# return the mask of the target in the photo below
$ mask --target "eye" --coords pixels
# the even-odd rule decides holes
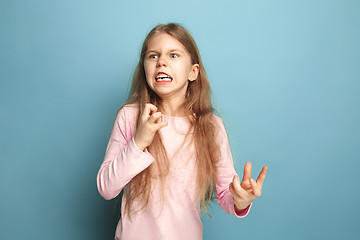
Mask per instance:
[[[170,54],[170,58],[175,58],[179,57],[179,55],[175,53],[171,53],[173,54]]]
[[[150,59],[155,59],[159,57],[155,54],[151,54],[147,57]]]

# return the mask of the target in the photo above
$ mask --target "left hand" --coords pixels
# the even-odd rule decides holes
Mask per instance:
[[[234,199],[234,203],[237,209],[240,211],[248,207],[253,201],[256,197],[260,197],[262,193],[261,192],[262,186],[265,179],[266,174],[268,166],[263,167],[256,181],[251,178],[251,171],[252,167],[250,162],[247,162],[245,165],[243,178],[240,184],[239,176],[235,175],[232,182],[229,186],[229,189]]]

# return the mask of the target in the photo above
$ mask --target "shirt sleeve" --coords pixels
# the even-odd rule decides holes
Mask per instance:
[[[106,199],[109,200],[116,197],[124,187],[133,178],[147,168],[150,164],[154,162],[154,159],[150,153],[145,148],[145,151],[141,151],[135,144],[133,135],[135,131],[134,123],[135,118],[129,112],[128,107],[123,107],[119,112],[116,118],[110,138],[107,147],[103,163],[101,165],[97,177],[97,184],[98,190],[101,196]]]
[[[217,120],[219,127],[218,140],[219,138],[220,150],[221,155],[220,162],[218,168],[218,179],[216,185],[216,193],[217,201],[224,211],[228,213],[236,216],[239,218],[245,217],[249,212],[252,205],[251,203],[247,208],[240,212],[236,211],[234,203],[233,197],[230,192],[229,187],[230,183],[231,183],[234,176],[237,175],[233,165],[233,161],[230,149],[227,135],[222,119],[216,116],[215,117]]]

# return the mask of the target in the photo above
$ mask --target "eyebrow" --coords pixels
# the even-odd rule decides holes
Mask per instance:
[[[181,52],[182,54],[183,51],[179,49],[172,49],[166,52]],[[153,49],[149,50],[145,53],[148,54],[154,52],[154,53],[158,53],[161,51],[155,50],[151,50]]]

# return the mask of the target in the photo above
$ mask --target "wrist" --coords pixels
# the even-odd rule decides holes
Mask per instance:
[[[238,209],[236,205],[234,203],[234,211],[236,216],[239,217],[245,217],[248,213],[250,211],[251,205],[253,203],[250,203],[246,208],[242,209]]]
[[[244,209],[248,208],[251,203],[252,202],[248,203],[250,202],[238,203],[237,204],[234,200],[234,205],[236,210],[240,212],[246,210]]]
[[[136,139],[134,136],[134,142],[136,146],[139,150],[144,151],[146,147],[145,145],[145,147],[141,144],[142,143],[137,140]]]
[[[234,204],[235,209],[237,212],[241,212],[245,210],[247,207],[243,208],[241,208],[241,209],[236,206],[236,204]]]

